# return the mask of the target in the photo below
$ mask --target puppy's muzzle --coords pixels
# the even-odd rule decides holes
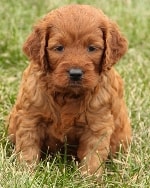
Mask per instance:
[[[72,68],[67,72],[69,73],[69,77],[71,81],[81,81],[82,77],[83,77],[83,73],[82,69],[78,68]]]

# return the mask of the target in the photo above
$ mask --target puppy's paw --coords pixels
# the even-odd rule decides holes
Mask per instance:
[[[82,175],[85,176],[93,175],[97,177],[100,177],[102,175],[103,169],[103,162],[96,154],[94,155],[93,155],[85,157],[84,158],[81,162],[80,165],[80,170]]]

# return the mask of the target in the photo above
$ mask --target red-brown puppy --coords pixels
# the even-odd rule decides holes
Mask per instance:
[[[17,100],[10,115],[9,126],[9,133],[15,145],[16,153],[19,153],[19,160],[26,160],[29,164],[40,160],[41,153],[48,149],[51,154],[60,151],[66,141],[69,151],[72,155],[76,155],[80,162],[82,172],[92,174],[94,173],[101,174],[101,163],[107,159],[109,153],[115,154],[118,150],[120,144],[122,144],[124,150],[126,150],[131,138],[131,129],[128,117],[126,106],[123,95],[123,86],[122,79],[112,66],[124,55],[127,50],[127,42],[125,38],[119,30],[117,25],[113,22],[99,10],[86,5],[71,5],[53,11],[48,14],[35,26],[33,31],[22,48],[31,62],[24,72]]]

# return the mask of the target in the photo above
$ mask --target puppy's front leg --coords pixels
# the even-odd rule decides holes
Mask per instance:
[[[107,123],[107,126],[99,126],[99,130],[95,131],[95,132],[89,129],[88,131],[83,134],[80,140],[80,142],[77,154],[81,162],[81,172],[84,174],[92,174],[101,175],[103,166],[103,162],[107,159],[109,152],[110,143],[110,139],[113,129],[113,123],[111,120],[108,125]]]
[[[21,126],[20,124],[20,126],[16,132],[16,152],[18,155],[18,160],[20,161],[24,161],[28,163],[29,164],[33,164],[39,162],[40,156],[40,149],[41,145],[40,136],[38,133],[39,132],[37,128],[35,127],[29,127]]]

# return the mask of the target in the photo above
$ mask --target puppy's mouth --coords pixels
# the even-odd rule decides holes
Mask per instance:
[[[82,82],[80,81],[70,81],[68,85],[68,87],[73,88],[79,88],[83,87]]]
[[[70,94],[74,94],[72,96],[72,98],[76,98],[74,99],[78,98],[75,96],[81,96],[85,93],[85,89],[81,81],[79,81],[81,82],[77,81],[72,82],[74,81],[70,81],[67,86],[67,90]]]

